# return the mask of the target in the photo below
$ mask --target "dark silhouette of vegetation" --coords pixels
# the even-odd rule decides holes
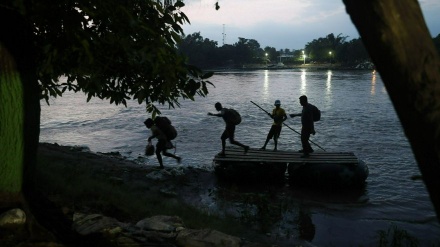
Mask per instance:
[[[327,37],[315,39],[305,45],[305,53],[310,60],[321,62],[328,62],[334,60],[338,57],[341,51],[342,53],[343,47],[346,43],[347,36],[342,36],[340,33],[336,38],[333,33],[326,36]]]
[[[193,99],[196,94],[205,96],[207,92],[206,83],[203,78],[207,78],[198,69],[186,65],[182,57],[177,52],[175,47],[184,31],[180,25],[190,20],[180,10],[184,3],[176,0],[174,5],[163,6],[159,1],[136,1],[128,3],[116,1],[112,2],[93,2],[82,1],[78,4],[65,2],[66,6],[45,4],[45,0],[40,0],[31,5],[27,16],[33,23],[38,59],[37,63],[42,96],[47,100],[49,96],[61,96],[65,90],[82,91],[90,97],[109,99],[111,103],[126,105],[127,99],[134,99],[141,103],[146,103],[149,112],[158,112],[152,103],[167,104],[173,107],[177,104],[180,97]],[[67,77],[67,83],[61,83],[57,80],[62,75]]]
[[[402,124],[403,129],[410,143],[420,171],[430,197],[436,211],[437,219],[440,220],[440,182],[438,178],[440,174],[440,134],[440,108],[440,58],[424,19],[418,0],[390,0],[384,1],[372,0],[343,0],[351,19],[355,25],[372,60],[383,81],[396,112]],[[405,18],[393,18],[396,16],[405,16]]]
[[[347,67],[353,67],[364,62],[370,62],[370,58],[361,38],[357,38],[348,40],[348,36],[329,34],[325,37],[317,38],[306,44],[304,49],[291,50],[289,49],[281,49],[277,51],[276,48],[267,46],[263,49],[257,41],[253,39],[239,38],[238,42],[231,45],[227,44],[219,47],[217,42],[202,37],[200,31],[189,35],[182,38],[182,42],[178,44],[178,50],[187,57],[188,63],[204,69],[209,68],[239,68],[251,64],[276,64],[280,62],[284,64],[321,63],[337,63]],[[440,35],[433,39],[436,42],[437,48],[440,52]],[[304,55],[306,56],[304,61]]]
[[[260,63],[264,63],[266,58],[264,50],[260,48],[260,44],[256,40],[252,39],[239,38],[238,42],[232,45],[223,45],[222,47],[218,47],[218,43],[201,36],[200,31],[181,38],[183,39],[178,45],[179,51],[187,57],[187,62],[200,68],[225,67],[241,66],[245,64]],[[268,47],[268,51],[271,56],[277,56]]]
[[[434,43],[434,44],[439,54],[440,54],[440,34],[439,34],[433,39]]]
[[[34,182],[37,149],[39,144],[40,100],[60,96],[68,89],[76,92],[83,91],[89,98],[96,97],[108,100],[112,103],[125,105],[127,100],[137,100],[139,104],[145,104],[147,111],[154,115],[160,113],[154,104],[167,104],[171,107],[178,106],[182,99],[194,99],[195,95],[206,96],[208,92],[207,85],[211,83],[207,80],[213,73],[204,73],[197,68],[186,64],[184,59],[175,48],[183,32],[181,25],[190,20],[179,9],[184,6],[183,1],[177,1],[172,5],[162,4],[161,1],[147,0],[121,1],[117,0],[99,1],[77,1],[61,0],[56,2],[45,0],[8,0],[0,2],[0,83],[0,145],[2,149],[0,159],[0,213],[12,207],[19,207],[26,210],[27,224],[30,236],[39,232],[37,221],[47,229],[57,229],[54,233],[62,238],[77,239],[71,235],[70,227],[56,217],[60,213],[51,212],[46,205],[45,200],[35,189]],[[58,79],[62,76],[68,78],[64,83]],[[52,214],[54,218],[48,219],[47,214]]]
[[[174,48],[179,45],[182,32],[181,25],[189,19],[178,10],[184,5],[181,1],[165,8],[154,0],[120,1],[116,0],[94,1],[5,0],[0,5],[0,128],[1,163],[0,190],[0,211],[19,205],[26,210],[31,221],[28,230],[36,234],[42,231],[33,223],[37,221],[57,235],[64,229],[61,222],[48,216],[48,211],[33,188],[32,182],[38,144],[40,110],[38,97],[61,96],[65,90],[83,91],[90,97],[106,98],[117,104],[124,104],[129,99],[136,99],[140,103],[145,103],[149,112],[158,113],[153,103],[176,105],[183,98],[193,99],[197,95],[204,96],[208,93],[205,80],[210,76],[187,64]],[[352,42],[351,49],[341,47],[347,44],[346,37],[329,35],[321,40],[316,40],[319,49],[307,51],[307,46],[314,47],[314,40],[306,45],[306,52],[313,61],[324,62],[329,59],[343,64],[358,60],[350,52],[363,50],[353,47],[365,43],[368,51],[383,79],[412,147],[438,216],[440,218],[440,160],[439,156],[440,136],[440,97],[438,43],[438,35],[433,42],[430,38],[418,2],[414,0],[375,1],[344,0],[347,10],[360,33],[363,42]],[[210,61],[224,65],[243,65],[247,63],[277,61],[271,48],[262,49],[256,40],[241,38],[237,43],[220,48],[207,41],[211,48],[220,52],[201,56]],[[300,63],[304,57],[294,55],[291,62]],[[68,78],[66,83],[59,83],[60,75]],[[194,60],[193,64],[207,67],[198,60]],[[181,49],[182,53],[190,57],[191,53]],[[406,18],[389,18],[403,15]],[[220,9],[217,1],[216,9]]]

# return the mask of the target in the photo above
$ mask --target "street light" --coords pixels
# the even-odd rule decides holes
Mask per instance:
[[[330,65],[332,62],[332,52],[330,50],[329,54],[330,60]]]
[[[267,59],[268,53],[265,53],[265,57],[266,67],[267,65]]]

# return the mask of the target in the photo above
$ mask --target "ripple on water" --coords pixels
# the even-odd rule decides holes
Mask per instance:
[[[278,222],[273,222],[273,229],[279,228],[278,233],[293,231],[298,228],[294,223],[300,209],[307,213],[317,229],[311,244],[325,245],[349,242],[356,246],[371,243],[379,230],[386,230],[393,222],[426,241],[437,239],[440,231],[429,197],[422,182],[410,180],[411,176],[420,174],[410,147],[384,87],[378,75],[373,76],[370,72],[342,71],[309,71],[305,70],[271,71],[256,71],[216,73],[210,80],[217,87],[211,88],[208,97],[182,101],[180,109],[170,109],[166,106],[160,108],[163,114],[170,117],[179,133],[175,140],[178,154],[183,157],[183,166],[211,167],[213,156],[221,149],[220,136],[225,126],[220,118],[207,116],[207,112],[215,112],[214,103],[219,101],[226,107],[232,107],[241,113],[244,121],[237,127],[236,139],[254,148],[261,148],[271,124],[266,114],[249,101],[253,101],[268,111],[272,110],[274,100],[279,99],[288,114],[301,112],[298,97],[303,94],[307,95],[311,103],[317,105],[322,111],[322,121],[316,123],[317,134],[310,139],[328,151],[350,151],[368,164],[370,172],[365,189],[355,195],[327,193],[299,188],[288,188],[288,192],[282,191],[290,203],[278,217]],[[147,138],[150,134],[143,124],[146,117],[145,106],[130,101],[127,108],[111,105],[106,101],[92,99],[88,104],[83,94],[69,94],[51,101],[51,107],[42,102],[41,129],[40,141],[45,142],[56,142],[62,145],[85,145],[95,152],[119,152],[131,159],[138,159],[143,153]],[[283,128],[279,143],[279,150],[301,150],[299,135],[288,128]],[[300,118],[290,118],[284,122],[297,131],[301,130]],[[150,157],[145,159],[146,165],[157,165],[156,159]],[[175,166],[175,161],[165,158],[166,166]],[[284,234],[287,241],[296,235]],[[351,238],[347,240],[346,233],[349,229]]]

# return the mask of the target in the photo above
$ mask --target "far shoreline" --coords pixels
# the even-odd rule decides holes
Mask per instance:
[[[344,70],[359,71],[368,70],[373,71],[376,69],[366,66],[362,66],[358,68],[351,66],[346,66],[339,64],[304,64],[284,65],[272,64],[268,65],[256,64],[251,64],[239,66],[235,65],[233,66],[217,67],[201,69],[205,71],[216,72],[239,71],[267,70],[286,70],[299,69],[322,70]]]

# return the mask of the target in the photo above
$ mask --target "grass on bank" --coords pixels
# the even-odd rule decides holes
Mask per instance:
[[[115,218],[120,221],[134,223],[145,218],[158,215],[180,216],[187,228],[198,229],[208,228],[215,229],[228,234],[238,236],[249,235],[248,227],[244,226],[235,218],[212,215],[204,211],[179,202],[174,196],[168,196],[162,193],[152,190],[145,184],[136,182],[130,183],[122,183],[117,180],[112,180],[105,171],[92,173],[85,163],[78,166],[78,160],[72,160],[60,158],[48,157],[40,154],[38,158],[37,175],[37,185],[40,190],[61,207],[65,207],[85,213],[96,213]],[[386,230],[377,232],[377,247],[419,247],[419,241],[404,230],[392,225]],[[440,247],[440,242],[429,246],[432,247]]]
[[[146,185],[139,183],[121,183],[111,180],[104,174],[92,174],[87,170],[87,166],[79,166],[68,160],[56,159],[45,157],[39,154],[36,176],[38,188],[49,198],[61,207],[65,207],[87,213],[99,213],[109,217],[113,217],[122,222],[130,222],[134,223],[145,218],[157,215],[162,215],[179,216],[183,221],[187,228],[198,229],[208,228],[215,229],[228,234],[234,235],[244,233],[246,229],[242,226],[233,218],[212,215],[191,206],[180,203],[175,197],[165,195],[159,192],[151,191]]]

